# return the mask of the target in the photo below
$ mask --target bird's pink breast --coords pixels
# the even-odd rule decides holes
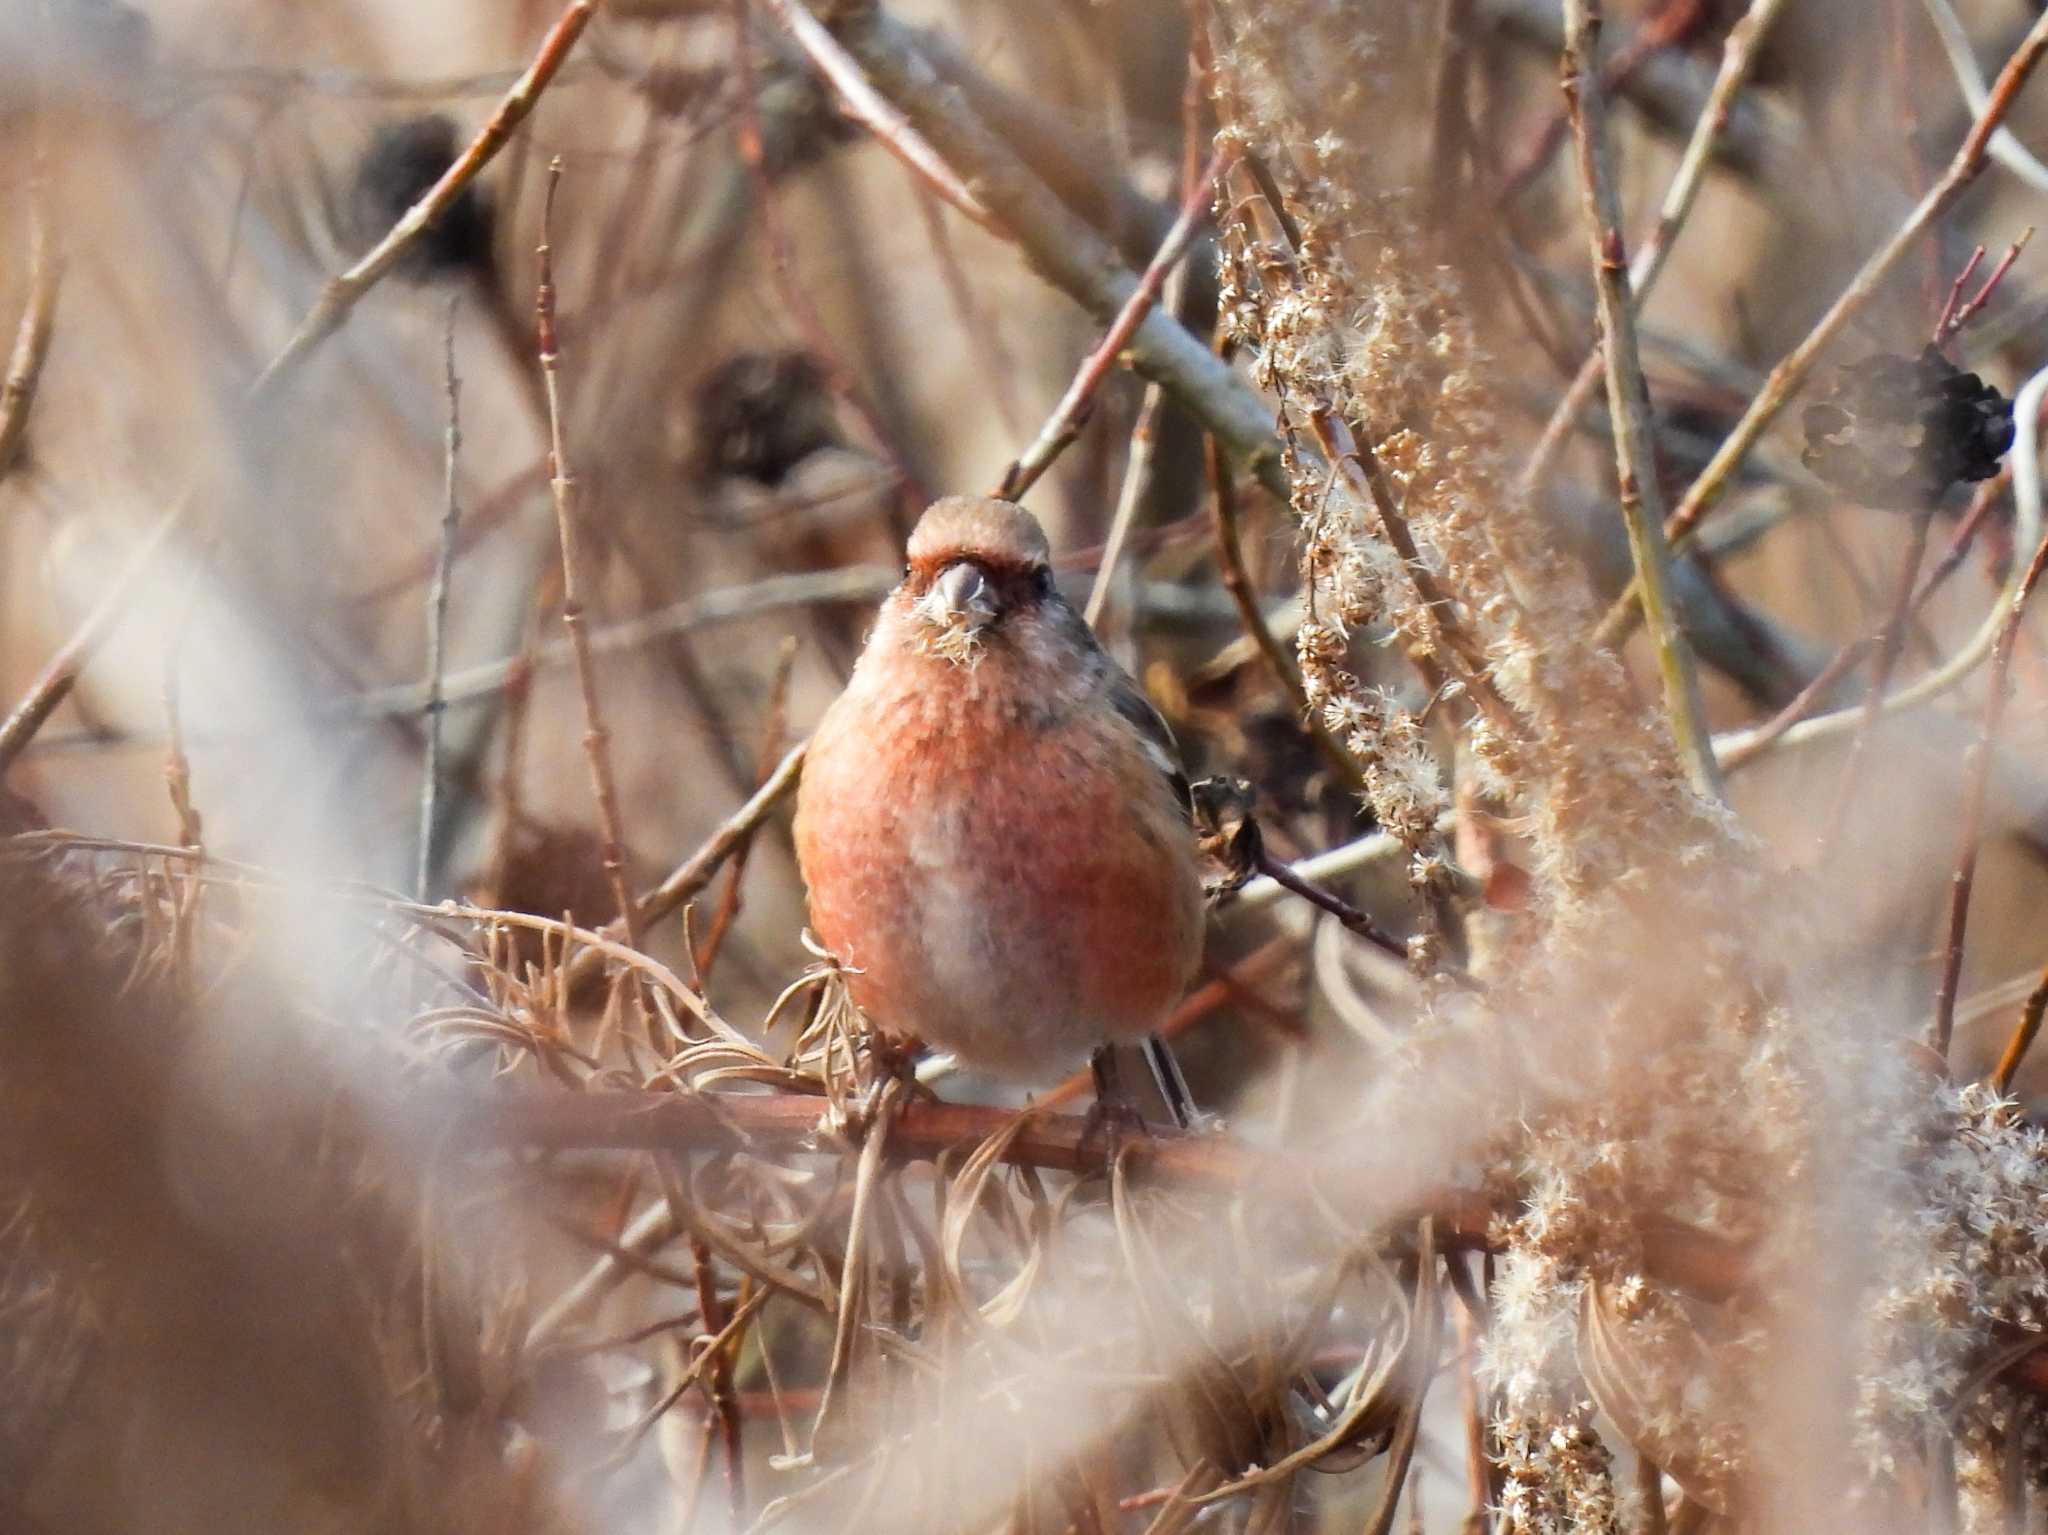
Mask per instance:
[[[1157,1026],[1182,995],[1200,955],[1202,907],[1189,833],[1135,739],[1108,710],[1068,709],[1049,715],[1007,706],[999,674],[963,689],[857,688],[830,711],[814,742],[799,800],[798,841],[817,937],[852,968],[855,999],[884,1029],[925,1039],[989,1069],[1041,1079],[1065,1070],[1103,1039],[1132,1037]]]

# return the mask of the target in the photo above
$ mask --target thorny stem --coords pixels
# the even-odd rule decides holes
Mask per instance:
[[[1563,86],[1577,151],[1605,359],[1620,505],[1662,682],[1667,715],[1693,788],[1706,799],[1723,798],[1692,654],[1678,625],[1670,588],[1670,554],[1665,545],[1648,392],[1640,361],[1602,98],[1597,71],[1597,43],[1602,20],[1601,0],[1565,0],[1566,45],[1563,62]]]
[[[1760,44],[1788,0],[1753,0],[1748,10],[1727,35],[1719,72],[1663,199],[1655,226],[1637,250],[1628,270],[1631,308],[1638,312],[1663,272],[1667,258],[1694,205],[1706,171],[1727,129],[1734,100],[1751,77]],[[1521,476],[1521,491],[1526,498],[1540,490],[1550,466],[1602,378],[1602,349],[1595,343],[1543,429]]]
[[[639,946],[640,911],[626,883],[618,797],[585,622],[575,509],[575,481],[566,456],[559,385],[559,351],[551,246],[553,211],[562,163],[558,155],[550,162],[543,208],[541,238],[537,250],[539,277],[536,298],[538,352],[547,400],[551,448],[551,485],[560,546],[562,619],[571,646],[586,726],[583,742],[588,759],[599,823],[602,863],[628,947]]]
[[[595,7],[595,0],[573,0],[544,39],[533,63],[512,85],[489,120],[440,180],[402,217],[372,251],[325,288],[292,337],[256,378],[244,396],[249,403],[266,397],[318,343],[337,330],[357,302],[394,266],[407,247],[438,219],[506,143],[559,70]],[[199,497],[196,484],[182,494],[142,542],[81,625],[48,662],[28,692],[0,726],[0,774],[4,772],[73,688],[81,671],[112,630],[173,531],[182,523]]]
[[[1675,553],[1691,541],[1695,524],[1718,502],[1735,470],[1807,377],[1833,339],[1877,295],[1884,280],[1927,227],[1949,210],[1987,163],[1987,144],[2048,49],[2048,14],[2032,25],[1998,76],[1986,105],[1940,178],[1891,237],[1868,260],[1807,336],[1773,369],[1766,382],[1666,522],[1665,533]],[[1602,643],[1617,644],[1635,622],[1641,590],[1633,583],[1603,619],[1596,634]]]
[[[414,898],[425,901],[434,863],[434,833],[439,785],[445,701],[442,695],[447,611],[459,516],[458,493],[458,463],[461,440],[459,411],[460,381],[456,372],[454,342],[458,297],[450,297],[444,336],[444,386],[447,409],[443,509],[438,557],[427,600],[427,684],[425,756],[422,776]]]
[[[1935,1001],[1931,1045],[1945,1061],[1951,1040],[1971,893],[1977,859],[1994,742],[2003,711],[2011,660],[2028,598],[2048,563],[2048,537],[2042,539],[2013,595],[1990,662],[1988,688],[1981,729],[1965,760],[1963,805],[1959,846],[1950,884],[1948,935]]]
[[[1019,500],[1032,487],[1061,452],[1076,439],[1098,389],[1156,304],[1169,273],[1179,264],[1207,212],[1219,158],[1212,156],[1196,187],[1185,200],[1178,217],[1097,346],[1089,354],[1031,445],[1005,469],[994,494],[1004,500]]]

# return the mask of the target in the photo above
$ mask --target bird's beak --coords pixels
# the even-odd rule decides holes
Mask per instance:
[[[970,561],[962,560],[946,567],[935,579],[928,593],[917,605],[918,614],[932,628],[950,632],[971,634],[985,627],[999,615],[995,594],[980,569]]]

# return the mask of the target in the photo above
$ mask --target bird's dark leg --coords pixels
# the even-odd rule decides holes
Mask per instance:
[[[1196,1105],[1184,1075],[1168,1043],[1161,1034],[1147,1035],[1141,1047],[1168,1112],[1176,1127],[1183,1130],[1200,1128],[1206,1119]]]
[[[1095,1102],[1088,1113],[1088,1122],[1083,1134],[1084,1144],[1098,1132],[1105,1133],[1113,1159],[1117,1142],[1125,1133],[1148,1134],[1149,1130],[1123,1079],[1115,1044],[1102,1044],[1092,1053],[1090,1065],[1095,1091]]]

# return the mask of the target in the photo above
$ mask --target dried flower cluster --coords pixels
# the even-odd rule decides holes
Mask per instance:
[[[1451,265],[1427,260],[1428,244],[1401,193],[1381,190],[1369,146],[1319,125],[1358,122],[1377,81],[1341,39],[1357,30],[1342,8],[1308,4],[1224,8],[1232,34],[1218,61],[1223,147],[1245,167],[1219,199],[1225,230],[1224,322],[1280,404],[1310,617],[1296,639],[1306,687],[1328,726],[1366,766],[1370,801],[1381,821],[1419,851],[1447,802],[1441,769],[1411,711],[1366,688],[1350,655],[1353,635],[1397,637],[1435,690],[1438,715],[1455,717],[1484,790],[1526,816],[1529,850],[1546,897],[1541,919],[1578,927],[1598,922],[1616,876],[1721,851],[1726,824],[1682,787],[1665,729],[1634,697],[1616,659],[1587,640],[1597,615],[1582,575],[1510,487],[1485,376],[1488,364]]]
[[[2015,1105],[1979,1083],[1943,1089],[1919,1116],[1912,1160],[1897,1172],[1882,1239],[1895,1264],[1875,1288],[1870,1303],[1869,1354],[1857,1401],[1859,1441],[1874,1473],[1896,1474],[1903,1460],[1918,1461],[1930,1430],[1952,1420],[1979,1443],[2007,1440],[2022,1429],[2027,1413],[1982,1363],[2011,1361],[2048,1331],[2048,1134],[2022,1120]],[[1966,1509],[1974,1503],[1985,1527],[1996,1527],[1997,1478],[1963,1478]]]

